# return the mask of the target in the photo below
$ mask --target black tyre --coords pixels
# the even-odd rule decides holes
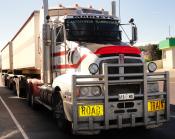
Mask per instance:
[[[66,117],[65,113],[62,99],[59,93],[60,92],[55,92],[52,96],[53,113],[55,119],[58,127],[59,129],[65,132],[71,133],[71,124],[66,118]]]
[[[11,81],[7,80],[7,88],[10,89],[10,82]]]
[[[13,90],[13,84],[10,80],[9,87],[10,88],[8,89]]]
[[[20,92],[19,96],[23,98],[26,98],[27,97],[26,90],[25,88],[21,88],[20,91]]]
[[[31,90],[29,85],[27,88],[27,101],[29,106],[31,106]]]
[[[35,97],[32,92],[30,84],[27,88],[27,99],[28,105],[34,109],[35,110],[37,110],[38,109],[38,105],[35,100]]]
[[[16,95],[17,94],[16,85],[17,84],[13,83],[13,93]]]
[[[5,82],[4,84],[6,88],[7,86],[7,81],[5,79],[4,83]]]

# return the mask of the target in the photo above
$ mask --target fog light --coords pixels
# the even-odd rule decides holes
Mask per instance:
[[[89,87],[81,87],[80,90],[80,94],[83,96],[88,96],[89,94]]]
[[[148,65],[148,70],[149,72],[153,72],[156,71],[157,67],[156,63],[152,62],[151,61]]]
[[[92,74],[96,74],[97,73],[99,69],[97,64],[96,63],[92,63],[89,67],[89,72]]]
[[[100,96],[101,95],[101,91],[99,87],[92,87],[91,91],[92,95],[96,96]]]

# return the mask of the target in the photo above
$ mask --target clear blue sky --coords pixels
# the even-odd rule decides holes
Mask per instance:
[[[121,0],[121,18],[123,23],[128,22],[131,17],[135,19],[138,29],[139,37],[138,44],[147,43],[158,42],[165,38],[169,36],[169,25],[171,25],[171,36],[175,36],[175,7],[174,9],[175,4],[175,0]],[[0,47],[2,47],[10,40],[11,40],[14,35],[32,12],[34,10],[39,10],[42,6],[42,0],[2,0],[0,6]],[[110,9],[110,4],[111,0],[49,0],[49,6],[53,6],[57,5],[61,3],[65,6],[72,6],[76,3],[80,3],[78,4],[85,7],[91,5],[95,8],[99,8],[99,9],[103,8],[109,11]],[[118,0],[115,1],[118,2]]]

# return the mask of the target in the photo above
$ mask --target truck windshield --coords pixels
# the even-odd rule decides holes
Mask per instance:
[[[76,41],[93,42],[100,43],[109,42],[107,43],[114,42],[120,42],[121,40],[121,32],[119,29],[119,24],[117,20],[109,19],[87,19],[80,18],[76,19],[66,19],[65,23],[66,33],[67,40],[72,41]]]

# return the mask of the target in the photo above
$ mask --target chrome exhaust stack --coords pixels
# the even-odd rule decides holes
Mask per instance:
[[[111,9],[111,13],[113,17],[116,17],[116,1],[114,0],[111,1],[111,7],[112,5]]]

